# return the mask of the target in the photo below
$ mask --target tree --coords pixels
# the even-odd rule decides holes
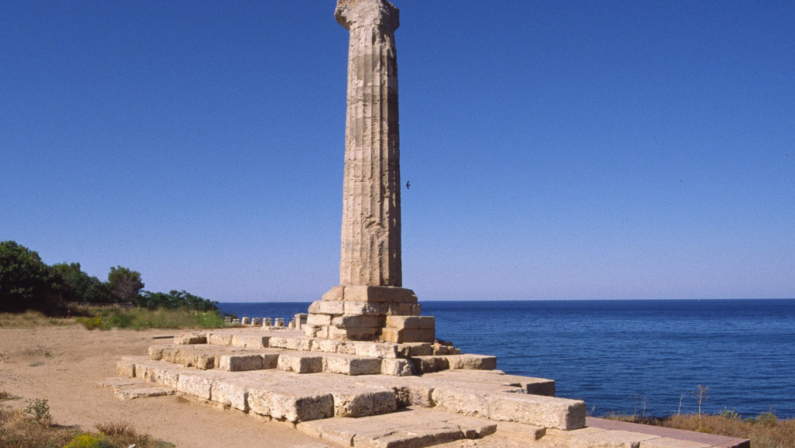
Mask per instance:
[[[145,286],[141,279],[140,273],[121,266],[111,267],[108,278],[107,284],[110,291],[119,301],[128,302],[134,301],[138,296],[141,289]]]
[[[59,263],[52,265],[53,273],[56,275],[59,286],[59,290],[63,293],[64,299],[69,301],[82,302],[101,303],[114,302],[115,298],[108,289],[107,285],[94,276],[90,276],[86,273],[82,271],[80,263]]]
[[[60,304],[60,294],[54,286],[56,278],[49,266],[43,263],[38,253],[12,241],[0,242],[0,311],[20,312],[25,310],[32,309],[48,312]]]

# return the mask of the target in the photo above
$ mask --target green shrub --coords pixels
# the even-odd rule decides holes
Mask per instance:
[[[27,400],[27,406],[23,412],[26,415],[31,419],[40,425],[44,426],[48,426],[52,423],[52,418],[49,407],[48,400],[44,399],[36,399],[32,400]]]

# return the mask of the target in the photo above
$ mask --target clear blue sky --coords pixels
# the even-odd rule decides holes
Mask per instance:
[[[413,186],[403,192],[403,283],[425,300],[466,299],[792,298],[795,288],[795,1],[456,1],[396,0],[402,23],[397,35],[400,82],[402,178]],[[334,0],[252,1],[4,1],[0,2],[0,240],[12,240],[38,251],[46,263],[79,261],[86,272],[104,279],[111,266],[122,265],[140,271],[149,291],[185,290],[217,301],[312,301],[338,282],[348,32],[333,20]]]

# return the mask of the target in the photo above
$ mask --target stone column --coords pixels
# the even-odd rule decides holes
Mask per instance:
[[[340,274],[340,283],[311,305],[304,330],[308,336],[344,340],[383,340],[391,342],[434,342],[434,317],[420,317],[420,307],[413,291],[402,287],[398,97],[397,66],[394,34],[399,25],[399,10],[386,0],[338,0],[335,17],[350,33],[348,65],[347,107]]]
[[[347,108],[340,277],[340,285],[402,286],[401,243],[399,140],[397,65],[394,34],[399,25],[399,11],[391,4],[382,0],[339,0],[335,14],[336,20],[350,32],[348,72]]]

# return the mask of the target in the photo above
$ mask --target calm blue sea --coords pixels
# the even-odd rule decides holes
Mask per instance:
[[[795,417],[795,299],[781,300],[511,301],[422,302],[423,315],[436,316],[438,338],[451,341],[465,352],[498,356],[498,368],[508,373],[556,379],[558,396],[585,400],[592,415],[603,415],[609,412],[633,413],[662,416],[678,412],[694,412],[697,408],[696,400],[689,395],[699,384],[709,387],[709,399],[705,405],[708,413],[729,409],[748,417],[771,411],[782,417]],[[309,303],[221,303],[221,310],[241,316],[264,317],[290,317],[297,312],[306,312]]]

